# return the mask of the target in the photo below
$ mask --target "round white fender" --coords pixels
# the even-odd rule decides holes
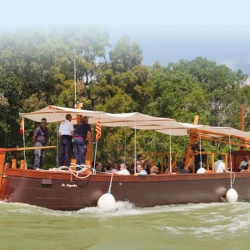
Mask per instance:
[[[106,193],[104,194],[99,198],[98,203],[97,202],[98,207],[104,211],[111,211],[115,210],[115,204],[116,202],[114,196],[110,193]]]
[[[206,169],[202,167],[197,170],[197,174],[202,174],[206,172]]]
[[[233,188],[231,188],[227,191],[226,195],[226,199],[227,197],[228,202],[232,203],[237,201],[238,199],[238,195],[237,191]]]

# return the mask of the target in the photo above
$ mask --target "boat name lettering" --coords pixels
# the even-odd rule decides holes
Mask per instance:
[[[72,184],[67,184],[65,185],[64,183],[60,186],[64,187],[68,187],[72,188],[73,187],[77,187],[77,185],[75,184],[70,185]]]

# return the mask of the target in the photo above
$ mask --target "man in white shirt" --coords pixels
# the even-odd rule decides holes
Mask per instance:
[[[119,175],[130,175],[130,173],[127,169],[127,165],[125,163],[121,163],[123,164],[120,164],[120,170],[117,172],[115,172]]]
[[[240,171],[245,170],[246,170],[249,163],[250,163],[249,156],[245,156],[243,160],[244,161],[241,161],[239,168]]]
[[[218,160],[215,162],[214,163],[215,172],[218,173],[226,172],[225,165],[225,164],[222,160],[222,155],[218,155]]]
[[[74,128],[72,122],[71,124],[72,116],[69,114],[66,115],[66,120],[60,124],[59,130],[58,132],[58,136],[60,139],[60,149],[59,162],[59,166],[70,166],[71,153],[72,149],[72,139],[74,135]]]
[[[133,174],[137,176],[139,175],[143,175],[143,176],[147,175],[146,169],[145,171],[143,167],[141,164],[139,164],[136,166],[136,170],[137,172]]]

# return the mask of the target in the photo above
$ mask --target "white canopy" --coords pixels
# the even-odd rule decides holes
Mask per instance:
[[[199,135],[207,137],[211,139],[212,138],[232,137],[241,138],[246,140],[250,140],[250,133],[229,127],[214,127],[202,125],[193,125],[193,124],[177,122],[176,120],[168,118],[163,118],[146,115],[137,112],[131,113],[121,113],[117,114],[107,113],[100,111],[94,111],[70,108],[61,107],[57,106],[50,106],[33,112],[27,113],[22,113],[21,116],[28,119],[38,122],[40,122],[42,118],[46,118],[48,122],[61,122],[65,120],[65,117],[68,113],[72,115],[72,121],[75,125],[77,121],[77,115],[88,116],[90,124],[96,124],[99,117],[100,118],[102,126],[113,127],[127,127],[135,129],[146,130],[153,130],[162,133],[175,136],[188,136],[191,132],[195,130]]]
[[[42,118],[46,118],[48,123],[53,122],[61,122],[65,120],[65,117],[68,113],[72,115],[72,120],[73,124],[77,124],[77,115],[85,116],[89,117],[89,124],[96,124],[99,117],[100,118],[102,126],[111,127],[127,127],[135,129],[146,130],[153,130],[161,132],[161,129],[166,129],[161,133],[176,135],[188,135],[187,129],[189,126],[198,127],[202,125],[191,125],[187,126],[184,124],[180,123],[173,119],[156,117],[142,114],[138,112],[130,113],[121,113],[117,114],[107,113],[99,111],[94,111],[78,109],[68,108],[56,106],[49,106],[47,107],[33,112],[27,113],[22,113],[21,116],[28,119],[38,122],[40,122]],[[176,131],[171,133],[170,129],[174,129]]]

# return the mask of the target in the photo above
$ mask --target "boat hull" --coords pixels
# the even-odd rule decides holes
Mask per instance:
[[[111,174],[99,174],[87,176],[82,175],[78,178],[68,172],[46,171],[22,170],[9,168],[6,171],[2,185],[1,198],[7,202],[16,202],[29,204],[44,207],[55,210],[73,211],[88,207],[97,206],[98,199],[109,190],[111,178]],[[231,186],[230,173],[222,173],[220,174],[184,174],[136,176],[121,176],[115,175],[113,176],[111,192],[116,201],[128,201],[132,203],[137,207],[150,207],[159,205],[197,203],[208,203],[225,201],[226,193]],[[246,188],[250,186],[250,173],[236,173],[234,187],[238,193],[239,200],[250,201],[250,189]]]

